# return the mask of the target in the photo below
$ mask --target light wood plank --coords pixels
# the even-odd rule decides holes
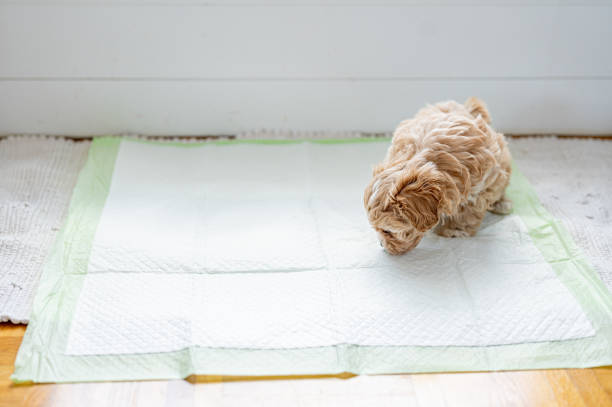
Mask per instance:
[[[520,371],[518,372],[500,372],[488,374],[492,380],[492,387],[496,389],[500,395],[500,399],[499,404],[504,405],[543,406],[558,406],[555,394],[546,375],[546,371]]]
[[[366,406],[378,405],[393,406],[417,405],[417,400],[411,381],[411,377],[406,375],[389,375],[385,376],[356,376],[349,379],[331,378],[326,378],[290,380],[262,380],[239,382],[221,382],[206,384],[197,384],[195,389],[196,405],[213,405],[220,404],[231,405],[280,406],[294,405],[307,406],[335,405]]]
[[[15,361],[17,350],[21,343],[22,338],[19,336],[2,336],[0,339],[0,366],[12,365]]]
[[[412,375],[411,379],[419,406],[429,406],[433,407],[442,406],[446,406],[445,397],[438,382],[441,375],[439,374],[419,374],[415,375]]]
[[[426,103],[450,99],[463,100],[472,95],[480,96],[488,103],[496,128],[509,133],[603,134],[611,131],[610,99],[612,83],[608,81],[359,81],[316,81],[305,83],[301,81],[215,82],[0,82],[0,133],[38,133],[80,135],[98,135],[128,132],[155,135],[175,134],[230,134],[241,131],[257,129],[336,130],[390,131],[403,119],[411,116]]]
[[[460,374],[439,374],[435,375],[435,384],[433,388],[429,387],[430,391],[440,393],[444,401],[443,405],[466,406],[484,406],[501,405],[499,399],[495,393],[497,389],[493,388],[488,374],[482,373],[475,373],[470,375]],[[425,382],[418,379],[415,383],[417,390],[421,395],[424,393],[419,390],[419,384]],[[421,398],[421,405],[428,405],[428,399]],[[434,375],[423,375],[420,377],[428,377]]]
[[[592,369],[598,380],[600,384],[610,399],[612,400],[612,367],[604,367],[600,368],[596,368]]]
[[[568,369],[567,373],[572,383],[577,390],[586,406],[608,406],[612,405],[612,401],[601,386],[594,373],[588,369]]]
[[[4,392],[0,393],[0,407],[17,407],[21,406],[34,407],[42,407],[50,405],[49,402],[49,397],[52,391],[51,385],[39,385],[41,386],[29,387],[22,386],[20,387],[11,387],[8,392]]]
[[[215,79],[230,78],[257,79],[340,78],[344,79],[375,78],[460,78],[591,77],[612,76],[612,54],[608,50],[612,38],[612,6],[567,7],[537,6],[425,6],[399,7],[390,5],[338,7],[303,6],[288,7],[272,6],[160,7],[156,5],[145,7],[127,5],[119,7],[97,3],[95,7],[76,7],[70,4],[53,6],[0,4],[0,78],[200,78]]]
[[[0,323],[0,338],[7,337],[17,337],[21,338],[25,332],[26,326],[24,325],[18,325],[7,323]]]
[[[551,387],[555,393],[555,397],[559,406],[585,406],[584,402],[578,390],[574,385],[566,370],[551,370],[546,372],[547,377]]]

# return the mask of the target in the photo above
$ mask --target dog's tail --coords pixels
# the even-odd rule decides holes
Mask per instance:
[[[484,119],[486,123],[491,123],[491,118],[489,113],[484,102],[479,99],[475,97],[471,97],[463,104],[468,110],[472,116],[476,117],[479,115]]]

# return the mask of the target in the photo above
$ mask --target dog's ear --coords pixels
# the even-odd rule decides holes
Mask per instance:
[[[486,123],[491,124],[491,118],[487,108],[483,101],[475,97],[470,97],[464,104],[464,105],[473,117],[476,118],[480,115]]]
[[[425,232],[435,226],[438,222],[440,218],[440,209],[442,201],[442,185],[439,181],[436,176],[427,171],[417,172],[406,170],[401,173],[398,178],[391,193],[392,198],[396,204],[400,215],[410,221],[414,228],[421,232]]]

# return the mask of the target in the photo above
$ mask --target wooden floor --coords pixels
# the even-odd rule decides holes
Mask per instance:
[[[180,407],[205,405],[210,406],[319,406],[323,405],[372,406],[502,406],[612,406],[612,367],[588,369],[569,369],[507,372],[368,376],[342,375],[338,377],[280,378],[249,379],[232,377],[198,376],[187,380],[47,385],[13,385],[10,380],[15,357],[26,327],[0,323],[0,406],[77,406],[81,407],[114,406]]]

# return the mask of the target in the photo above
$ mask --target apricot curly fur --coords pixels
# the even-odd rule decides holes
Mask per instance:
[[[476,98],[470,98],[463,105],[451,100],[423,108],[412,118],[401,122],[394,133],[392,142],[383,161],[373,170],[373,178],[365,189],[364,202],[369,221],[378,234],[381,244],[390,254],[402,254],[414,248],[421,240],[425,232],[432,229],[440,235],[448,237],[462,237],[475,235],[487,210],[499,213],[509,213],[512,203],[505,198],[504,193],[511,176],[511,156],[503,135],[490,127],[491,117],[484,103]]]

